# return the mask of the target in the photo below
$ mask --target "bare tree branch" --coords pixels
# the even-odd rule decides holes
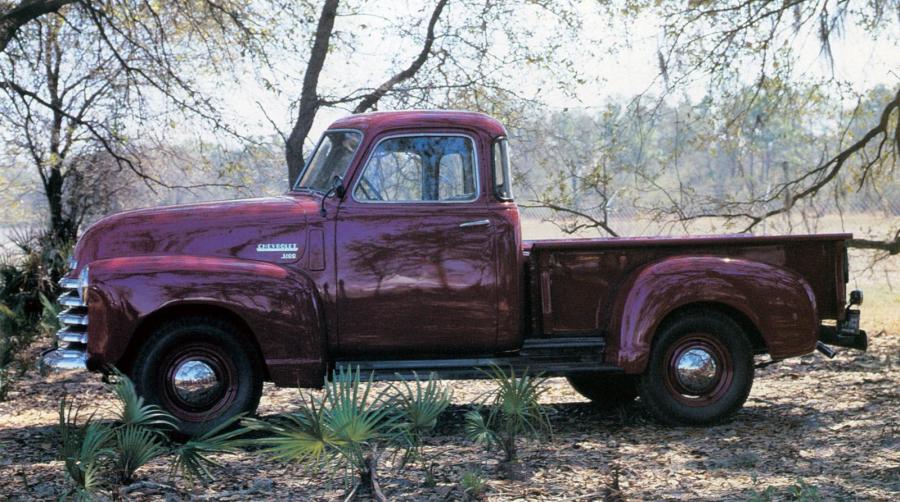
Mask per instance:
[[[439,0],[434,9],[430,18],[424,43],[422,49],[410,65],[405,69],[392,76],[372,92],[365,96],[357,105],[354,109],[352,113],[362,113],[376,106],[379,100],[397,85],[411,78],[420,70],[427,60],[431,52],[432,47],[435,40],[435,27],[448,0]]]
[[[73,3],[79,0],[21,0],[20,2],[5,12],[0,13],[0,52],[3,52],[8,44],[23,25],[42,16],[55,12],[65,5]]]

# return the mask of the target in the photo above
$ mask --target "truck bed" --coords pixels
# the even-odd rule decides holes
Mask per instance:
[[[527,316],[529,336],[602,336],[609,326],[614,311],[612,303],[623,294],[622,290],[634,276],[647,266],[664,259],[681,256],[714,256],[765,263],[794,272],[808,282],[816,299],[817,313],[820,319],[841,319],[847,276],[846,241],[851,238],[850,233],[789,236],[763,236],[735,235],[702,237],[585,239],[525,241],[523,245],[526,261],[530,298]]]

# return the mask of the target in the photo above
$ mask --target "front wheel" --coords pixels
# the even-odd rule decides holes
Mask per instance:
[[[240,413],[253,413],[258,405],[262,389],[262,373],[260,359],[234,326],[219,319],[206,317],[187,317],[164,324],[157,329],[140,349],[131,372],[137,392],[150,403],[158,405],[178,419],[179,432],[187,436],[201,435]]]
[[[662,327],[654,341],[647,369],[638,382],[641,400],[652,414],[661,422],[673,425],[703,425],[718,422],[732,415],[743,405],[751,390],[754,373],[752,348],[742,328],[730,317],[714,311],[694,311],[682,315]]]

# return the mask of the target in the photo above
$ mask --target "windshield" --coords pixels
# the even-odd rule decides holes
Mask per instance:
[[[361,141],[361,134],[357,131],[327,131],[323,136],[312,157],[307,164],[296,184],[295,189],[308,189],[323,192],[327,192],[332,186],[332,180],[335,175],[344,177],[352,159]]]

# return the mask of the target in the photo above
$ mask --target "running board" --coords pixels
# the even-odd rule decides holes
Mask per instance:
[[[434,373],[438,379],[478,379],[489,378],[485,372],[496,366],[506,369],[512,368],[517,374],[529,373],[533,375],[554,376],[562,376],[585,372],[600,372],[619,373],[623,371],[619,367],[603,362],[604,340],[598,337],[577,338],[546,338],[526,339],[521,350],[517,353],[473,358],[397,360],[339,360],[334,363],[336,368],[359,369],[363,375],[371,375],[376,380],[381,381],[411,379],[415,377],[425,378]]]

